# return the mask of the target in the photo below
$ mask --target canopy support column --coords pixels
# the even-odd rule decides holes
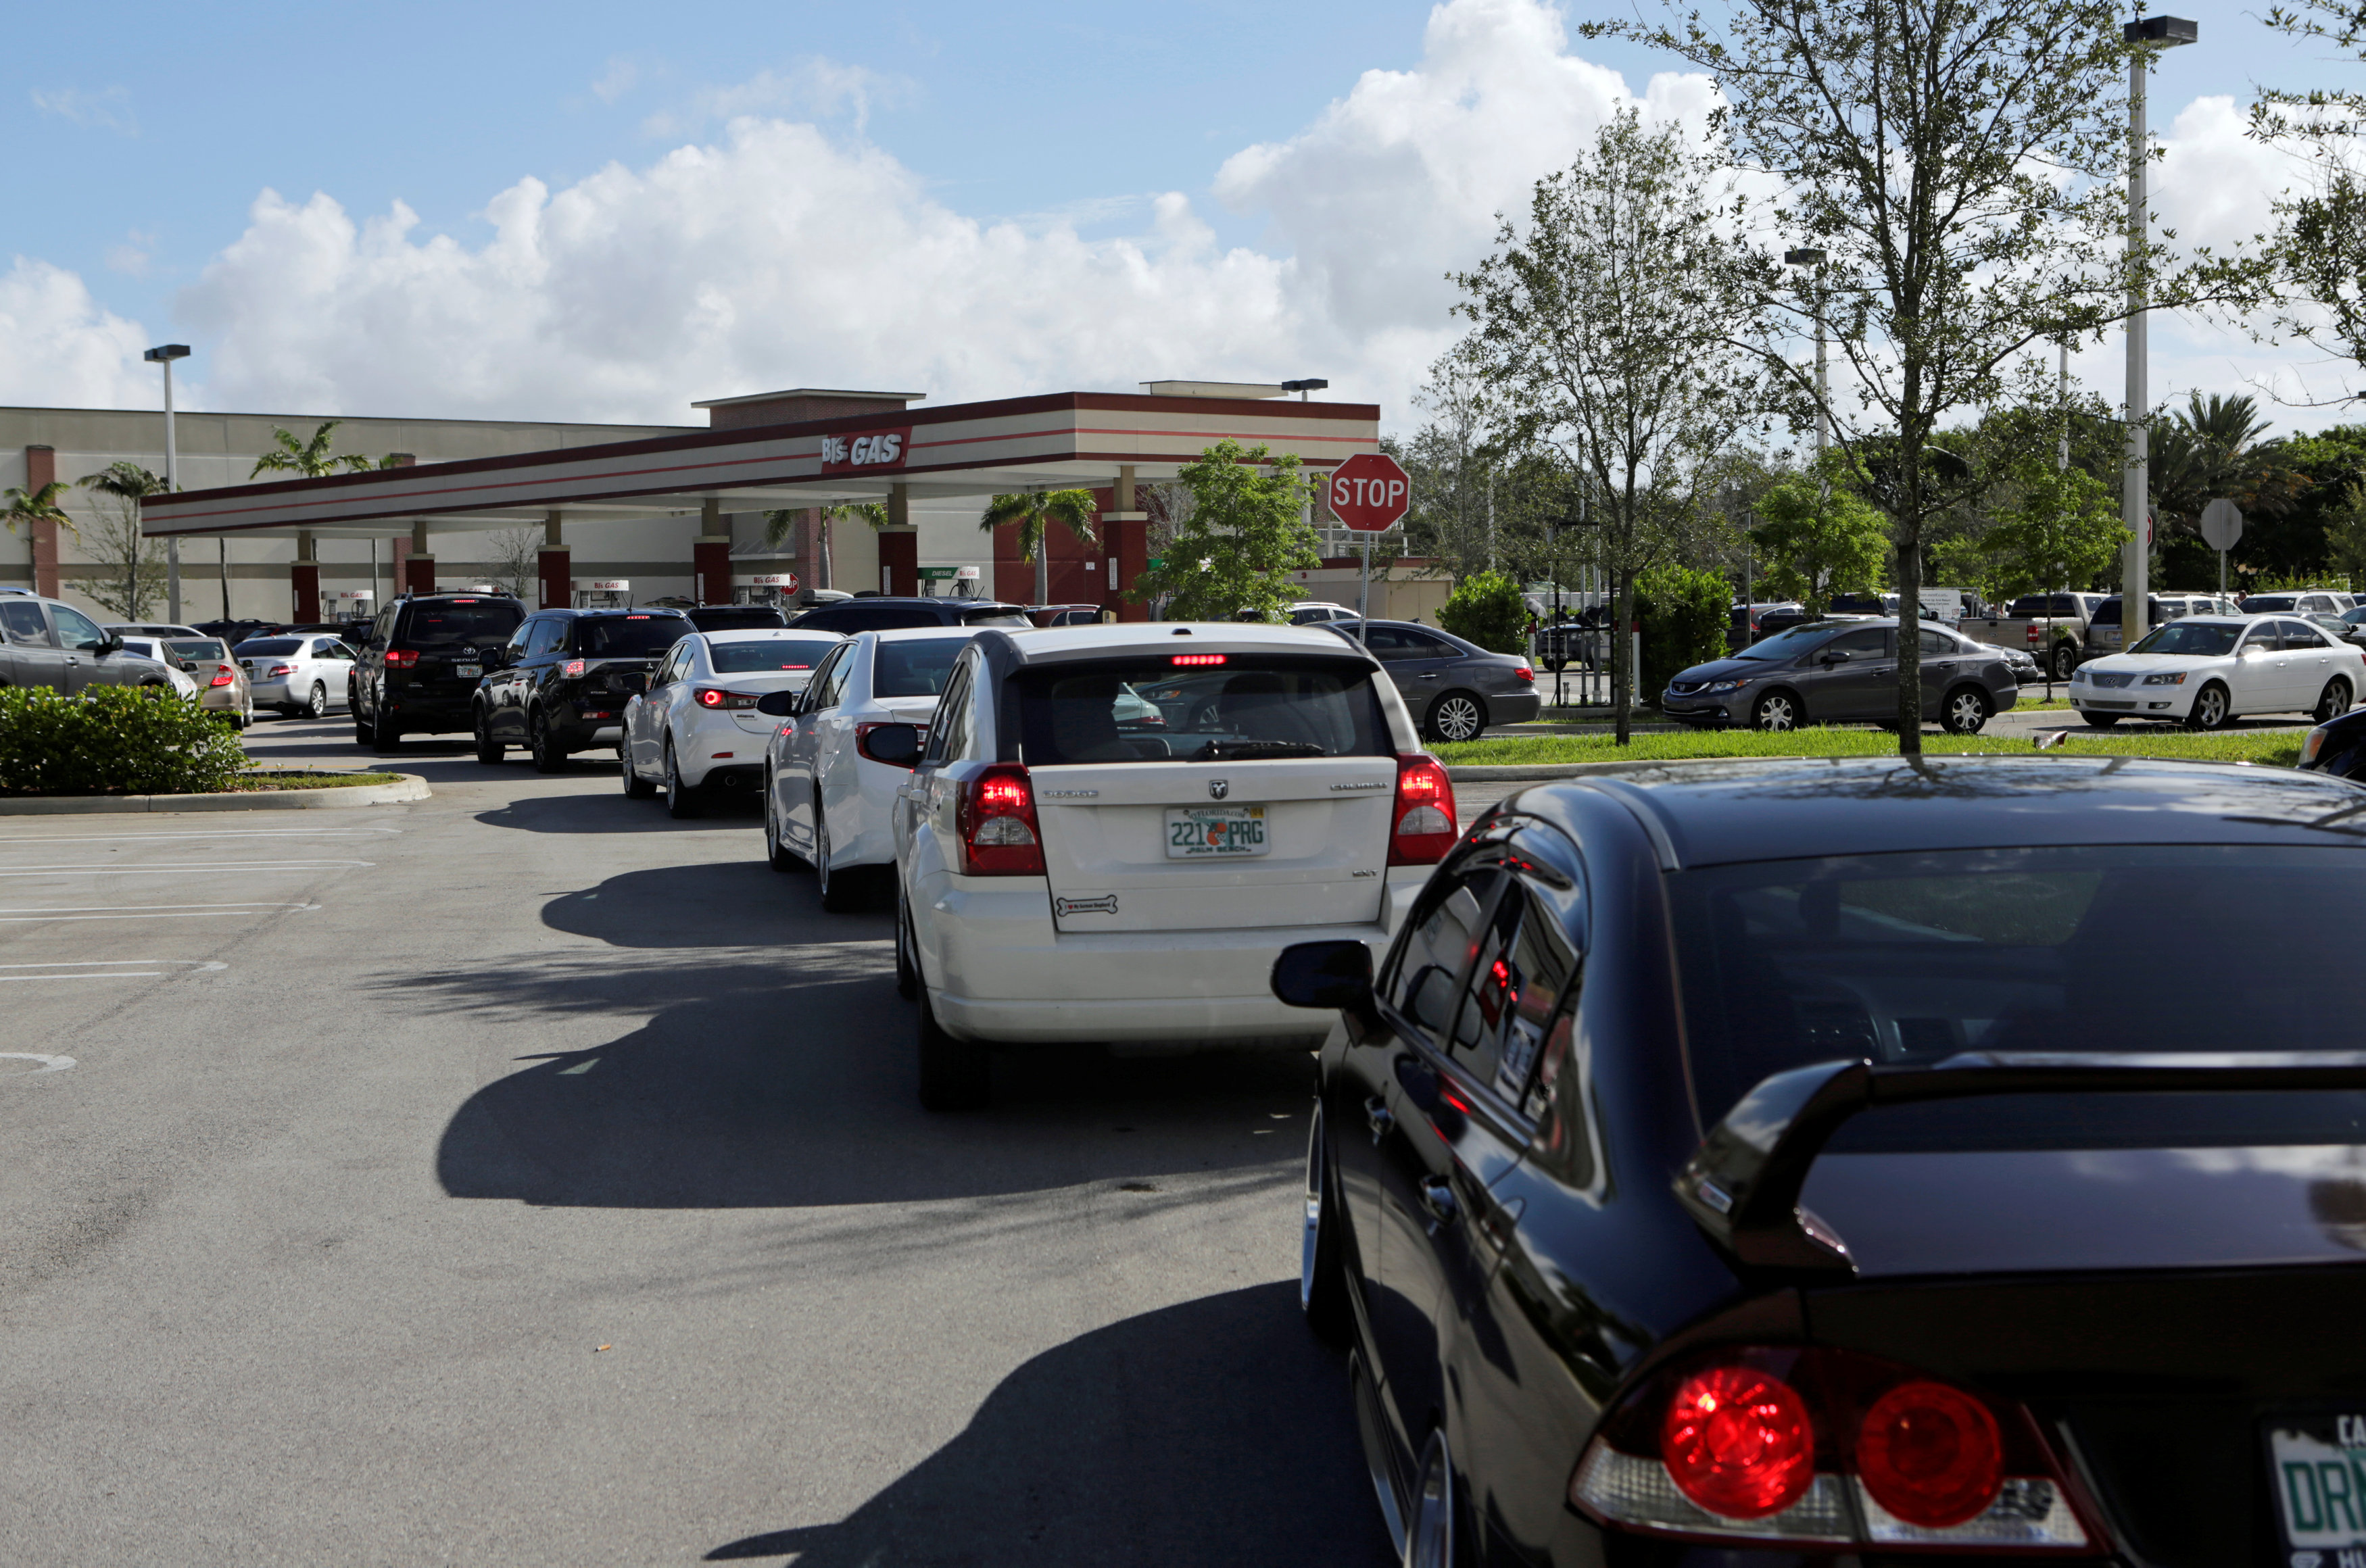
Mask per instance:
[[[893,597],[917,597],[919,593],[917,530],[910,520],[908,485],[892,484],[886,502],[887,523],[879,532],[880,590]]]
[[[320,572],[314,536],[310,532],[298,532],[295,557],[290,568],[293,621],[299,624],[318,624],[321,619]]]
[[[431,552],[426,521],[422,519],[414,521],[409,553],[401,564],[403,591],[419,595],[434,594],[437,586],[435,558]]]
[[[546,513],[544,543],[537,554],[538,570],[539,609],[569,608],[572,595],[571,549],[564,543],[562,532],[563,513],[557,509]]]
[[[700,530],[693,547],[694,571],[693,598],[701,604],[728,605],[732,600],[730,554],[732,537],[722,513],[720,498],[709,497],[702,500]]]

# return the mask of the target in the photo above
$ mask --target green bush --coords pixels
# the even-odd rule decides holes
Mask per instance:
[[[1492,652],[1512,654],[1525,652],[1528,610],[1517,582],[1502,573],[1488,570],[1463,579],[1439,611],[1438,623],[1444,630]]]
[[[71,698],[46,687],[0,689],[0,794],[142,794],[210,792],[228,788],[247,763],[243,746],[226,721],[162,689],[109,686]]]
[[[1644,701],[1654,701],[1669,679],[1686,667],[1726,656],[1733,590],[1722,574],[1670,565],[1639,573],[1636,583],[1642,642],[1642,667],[1638,694]]]

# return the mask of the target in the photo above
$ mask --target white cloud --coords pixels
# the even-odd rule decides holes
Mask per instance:
[[[612,57],[603,76],[592,84],[591,91],[603,103],[613,104],[637,84],[639,73],[637,65],[625,56]]]
[[[152,268],[157,238],[153,231],[128,230],[126,241],[108,248],[104,261],[109,270],[136,277],[146,276]]]
[[[766,69],[742,84],[701,89],[682,109],[656,113],[645,120],[643,129],[651,136],[667,137],[689,133],[707,125],[757,114],[787,114],[830,119],[849,116],[858,135],[866,129],[872,107],[894,108],[909,103],[920,90],[909,78],[878,73],[866,68],[813,56],[782,71]]]
[[[111,129],[131,138],[139,135],[139,126],[128,89],[118,84],[94,93],[76,88],[30,91],[30,100],[37,108],[84,127]]]
[[[17,404],[141,408],[159,398],[153,372],[145,373],[140,356],[150,342],[141,326],[103,309],[75,274],[40,261],[19,256],[0,278],[0,398]]]

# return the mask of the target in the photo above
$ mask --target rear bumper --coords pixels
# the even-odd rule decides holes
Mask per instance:
[[[381,699],[382,712],[407,733],[473,732],[475,725],[472,693],[448,697],[404,689],[386,692]]]
[[[1541,712],[1542,696],[1531,687],[1523,689],[1487,694],[1484,698],[1491,724],[1522,723],[1535,721]]]

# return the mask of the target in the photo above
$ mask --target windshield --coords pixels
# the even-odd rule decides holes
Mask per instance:
[[[2366,970],[2349,958],[2350,934],[2366,916],[2366,860],[2358,849],[2233,846],[2013,849],[1849,857],[1700,868],[1669,878],[1688,1045],[1703,1120],[1718,1120],[1749,1088],[1773,1073],[1836,1058],[1923,1066],[1966,1051],[2222,1052],[2360,1049]],[[2197,1141],[2366,1142],[2366,1094],[2133,1095],[2124,1093],[1980,1099],[1916,1108],[1853,1136],[1903,1139],[1895,1148],[2034,1139],[2034,1147],[2158,1146],[2164,1116]],[[2209,983],[2194,983],[2192,947],[2164,925],[2162,911],[2191,907],[2206,897],[2212,934]]]
[[[712,667],[720,674],[810,670],[829,650],[844,640],[837,637],[804,637],[785,636],[758,640],[710,642],[708,650]]]
[[[2143,638],[2131,649],[2130,653],[2207,656],[2230,655],[2244,628],[2236,624],[2179,622],[2163,625]]]
[[[970,639],[964,637],[942,637],[879,644],[875,655],[872,694],[874,698],[941,696],[955,659]]]
[[[2279,610],[2290,610],[2295,607],[2296,597],[2290,594],[2254,594],[2244,599],[2242,602],[2246,614]]]
[[[241,655],[285,655],[299,653],[304,644],[299,639],[279,638],[251,640],[239,644],[234,652]]]
[[[523,610],[513,600],[473,601],[425,602],[413,606],[397,640],[397,646],[416,650],[487,645],[505,642],[524,616]]]
[[[1790,659],[1809,651],[1822,642],[1835,628],[1831,622],[1819,622],[1797,627],[1765,638],[1729,656],[1741,659],[1778,661]]]
[[[1026,671],[1019,679],[1024,755],[1031,765],[1182,760],[1202,761],[1393,755],[1368,665],[1301,656],[1224,655],[1222,666],[1178,669],[1171,656],[1112,659],[1086,667],[1053,666]]]
[[[630,615],[580,619],[576,623],[571,652],[581,656],[594,658],[634,658],[661,653],[695,629],[685,618],[676,615]]]

